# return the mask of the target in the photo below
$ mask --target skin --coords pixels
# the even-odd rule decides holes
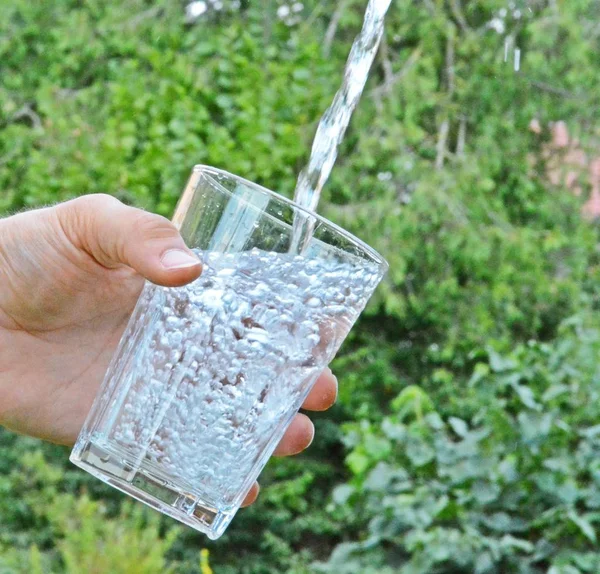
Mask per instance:
[[[61,444],[72,445],[80,430],[143,285],[144,278],[163,286],[179,286],[191,282],[201,274],[202,264],[185,245],[176,228],[165,218],[130,207],[107,195],[89,195],[51,207],[27,212],[0,220],[0,424],[12,430]],[[309,446],[314,436],[314,426],[306,414],[298,413],[275,451],[277,457],[297,454]],[[306,410],[321,411],[330,407],[337,397],[337,381],[328,368],[320,377],[303,405]],[[259,488],[257,482],[248,493],[244,505],[251,504],[257,497]]]

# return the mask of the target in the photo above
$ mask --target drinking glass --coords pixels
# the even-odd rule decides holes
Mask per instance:
[[[72,462],[105,482],[156,509],[216,539],[224,532],[321,372],[333,357],[388,267],[377,252],[341,228],[272,191],[221,170],[205,166],[195,166],[172,220],[203,263],[202,275],[185,287],[165,288],[146,282],[70,458]],[[293,240],[298,220],[309,221],[313,236],[302,242]]]

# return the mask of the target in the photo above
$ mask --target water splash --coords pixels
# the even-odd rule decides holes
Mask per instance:
[[[339,145],[343,138],[353,112],[360,98],[383,33],[385,15],[392,0],[370,0],[366,9],[362,30],[353,43],[345,68],[343,81],[330,106],[321,118],[314,139],[309,162],[298,178],[294,196],[295,201],[309,211],[315,211],[319,200],[321,191],[330,174],[336,159]],[[307,216],[298,215],[294,223],[294,236],[291,250],[298,250],[311,236],[314,220]]]

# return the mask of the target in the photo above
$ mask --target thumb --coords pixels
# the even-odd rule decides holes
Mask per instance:
[[[201,263],[197,256],[187,247],[175,226],[167,218],[125,205],[111,195],[93,194],[75,199],[56,206],[56,213],[65,232],[74,244],[88,253],[100,264],[108,268],[113,268],[123,264],[132,268],[152,282],[166,286],[179,286],[191,282],[201,274]]]

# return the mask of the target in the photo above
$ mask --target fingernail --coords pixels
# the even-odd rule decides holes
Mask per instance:
[[[199,259],[185,251],[178,249],[173,249],[164,253],[161,259],[161,262],[164,268],[169,269],[180,269],[200,265]]]
[[[306,448],[310,447],[314,440],[315,436],[315,432],[316,432],[314,424],[312,424],[312,435],[308,444],[305,448]]]

